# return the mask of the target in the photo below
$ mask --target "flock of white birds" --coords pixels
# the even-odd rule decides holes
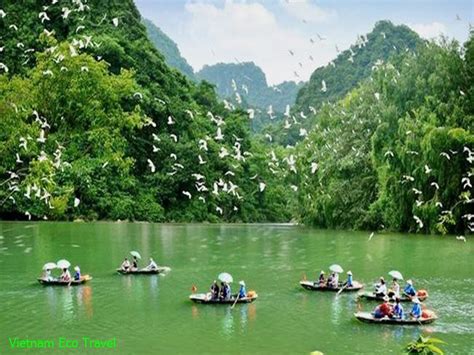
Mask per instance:
[[[232,180],[239,167],[239,163],[252,156],[251,152],[242,150],[242,139],[234,135],[232,149],[225,145],[226,132],[225,127],[226,123],[223,118],[208,111],[206,116],[215,126],[215,133],[198,138],[196,143],[201,154],[197,156],[196,167],[206,165],[208,160],[208,145],[211,140],[220,145],[218,156],[221,160],[229,159],[235,168],[226,172],[218,180],[207,182],[205,176],[198,172],[191,173],[196,184],[181,192],[183,196],[190,200],[194,198],[206,203],[206,194],[229,194],[241,201],[244,197],[240,188]],[[22,154],[28,151],[28,142],[35,141],[44,147],[47,140],[50,127],[46,118],[41,116],[36,110],[32,114],[40,128],[38,137],[25,136],[19,139],[18,150],[15,154],[17,170],[9,172],[9,176],[0,186],[6,184],[10,192],[7,198],[0,202],[2,205],[7,199],[16,204],[16,198],[38,199],[50,208],[54,208],[51,204],[51,193],[45,186],[54,186],[54,174],[41,177],[44,187],[37,184],[27,185],[23,191],[20,187],[21,178],[26,175]],[[306,159],[297,164],[299,158],[294,147],[289,146],[285,148],[286,156],[279,158],[270,145],[268,153],[268,171],[272,174],[302,174],[306,179],[309,174],[316,174],[319,168],[318,161]],[[47,26],[51,20],[48,12],[52,6],[61,6],[62,19],[66,20],[74,14],[84,21],[90,8],[88,4],[80,0],[71,0],[68,7],[60,5],[58,0],[52,0],[50,6],[44,6],[42,11],[38,14],[38,21]],[[78,25],[74,32],[76,37],[72,39],[69,49],[71,56],[77,56],[80,51],[89,47],[101,46],[90,36],[82,34],[88,29],[83,25]],[[72,165],[62,159],[63,146],[59,142],[55,142],[57,147],[51,156],[42,149],[36,159],[39,162],[50,161],[57,170],[65,170]],[[293,113],[288,104],[284,113],[284,123],[283,128],[287,130],[300,124],[299,120],[305,120],[308,116],[317,114],[315,107],[309,106],[307,112]],[[153,154],[161,151],[160,145],[161,139],[156,132],[150,138],[151,155],[146,158],[150,173],[155,173],[157,169]],[[336,114],[347,124],[352,124],[355,130],[363,129],[363,120],[357,116],[347,117],[345,112],[333,104],[327,103],[332,109],[332,114]],[[417,204],[423,204],[422,192],[414,187],[415,178],[410,175],[402,175],[400,182],[408,185],[414,194],[418,197]],[[358,36],[356,46],[349,48],[348,60],[353,63],[359,49],[365,46],[369,40],[366,36]],[[252,95],[244,84],[239,90],[235,80],[231,80],[237,105],[242,104],[242,95]],[[173,162],[172,168],[167,174],[172,176],[185,168],[176,153],[171,153],[168,158]],[[61,67],[60,72],[67,71],[68,67],[60,66],[65,57],[57,52],[57,46],[47,49],[54,57],[54,62]],[[343,151],[344,142],[336,138],[334,147],[328,143],[324,146],[328,154],[337,153]],[[267,187],[267,182],[257,174],[250,178],[256,185],[256,192],[263,193]],[[106,13],[96,27],[102,24],[117,27],[122,24],[119,18],[109,18]],[[24,43],[18,42],[16,47],[24,49],[23,64],[27,65],[36,49],[25,49]],[[308,139],[308,130],[302,127],[298,129],[301,142],[309,148],[314,144]],[[472,175],[469,171],[460,182],[464,190],[472,189],[470,179]],[[466,155],[466,159],[471,165],[474,160],[474,153],[467,147],[460,153]],[[474,231],[474,213],[461,216],[468,221],[469,230]],[[367,140],[358,147],[350,147],[356,158],[363,149],[367,149]],[[460,152],[454,151],[440,152],[440,159],[450,160],[452,156]],[[180,140],[179,132],[168,134],[171,141],[176,144]],[[423,221],[417,215],[412,216],[420,230],[424,226]],[[229,110],[236,110],[236,105],[224,99],[225,108]],[[266,113],[272,121],[276,116],[271,104]],[[176,122],[175,116],[169,115],[166,123],[171,128]],[[6,64],[0,62],[0,74],[7,74],[9,70]],[[0,8],[0,21],[8,21],[8,14]],[[322,132],[323,137],[337,134],[326,127]],[[324,93],[328,91],[327,83],[322,79],[320,91]],[[384,67],[384,63],[379,60],[373,65],[373,70]],[[75,196],[72,204],[75,209],[80,205],[80,198]],[[255,118],[255,109],[247,109],[249,119]],[[220,215],[224,214],[224,206],[216,206],[215,211]],[[132,95],[137,100],[143,100],[143,93],[137,92]],[[394,153],[389,150],[384,153],[386,159],[394,158]],[[18,31],[18,26],[12,23],[7,26],[11,31]],[[148,117],[146,124],[155,128],[157,124]],[[197,112],[186,110],[186,114],[193,119]],[[55,75],[51,70],[45,70],[42,75],[49,76]],[[426,174],[430,174],[432,169],[426,164],[424,168]],[[290,187],[295,193],[299,190],[297,185],[291,184]],[[432,188],[439,190],[440,186],[435,182],[431,182]],[[441,211],[441,215],[452,213],[449,208]],[[380,93],[374,93],[377,102],[382,99]],[[326,41],[325,37],[317,34],[318,41]],[[154,98],[163,105],[168,105],[165,101],[159,98]],[[49,36],[55,34],[44,28],[44,33]],[[268,132],[265,136],[271,143],[273,138]],[[89,69],[85,66],[80,69],[86,75]],[[30,220],[33,215],[28,211],[24,213]],[[407,151],[406,154],[417,155],[416,151]],[[289,49],[289,55],[294,56],[295,52]],[[462,203],[473,203],[472,198]],[[437,206],[443,208],[442,202],[437,202]],[[238,207],[234,205],[231,211],[237,211]],[[316,43],[316,39],[310,38],[311,43]],[[109,162],[104,162],[102,169],[107,166]],[[336,66],[333,60],[329,65]],[[4,48],[0,46],[0,55]],[[387,34],[382,34],[385,40]],[[295,76],[300,77],[295,70]],[[43,219],[49,218],[44,214]],[[461,236],[459,240],[466,240]]]

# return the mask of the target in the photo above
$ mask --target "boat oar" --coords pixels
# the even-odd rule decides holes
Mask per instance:
[[[337,296],[349,285],[347,283],[337,292],[336,296]]]
[[[239,298],[239,293],[238,295],[237,293],[236,298],[234,302],[231,307],[231,309],[233,309],[237,302]]]

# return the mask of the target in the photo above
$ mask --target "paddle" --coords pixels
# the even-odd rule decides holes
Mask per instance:
[[[337,296],[349,285],[347,283],[337,292],[336,296]]]
[[[236,296],[236,298],[234,302],[231,307],[231,309],[233,309],[237,302],[239,298],[239,292]]]

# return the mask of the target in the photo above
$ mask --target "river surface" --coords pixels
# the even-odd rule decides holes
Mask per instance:
[[[81,338],[116,339],[116,353],[131,354],[145,353],[180,354],[218,353],[305,354],[318,350],[326,354],[399,354],[402,347],[422,333],[432,335],[449,343],[444,347],[448,354],[473,354],[474,309],[472,299],[474,284],[473,250],[472,241],[464,243],[450,237],[392,234],[377,234],[368,242],[369,233],[319,230],[288,225],[224,225],[190,224],[179,225],[112,223],[16,223],[0,222],[0,353],[20,353],[25,351],[9,349],[9,338],[56,339],[56,348],[41,353],[66,353],[70,351],[58,348],[58,337],[80,340],[79,348],[71,353],[85,352]],[[439,318],[434,324],[422,327],[382,326],[360,323],[352,316],[358,309],[370,310],[377,304],[357,301],[355,295],[311,292],[301,288],[298,281],[305,275],[310,280],[333,263],[338,263],[346,270],[352,270],[355,279],[369,285],[392,269],[400,270],[406,278],[412,278],[418,288],[428,289],[430,297],[425,303],[438,314]],[[256,290],[259,296],[255,303],[247,305],[221,306],[195,305],[188,300],[193,284],[201,292],[207,292],[210,284],[222,270],[231,273],[236,281],[245,280],[248,290]],[[36,280],[44,263],[66,258],[74,265],[80,265],[82,272],[94,276],[88,284],[76,287],[43,287]],[[172,270],[166,275],[144,276],[121,276],[114,271],[131,250],[139,250],[146,261],[150,255],[161,265],[170,266]],[[86,352],[98,354],[112,350],[90,350]]]

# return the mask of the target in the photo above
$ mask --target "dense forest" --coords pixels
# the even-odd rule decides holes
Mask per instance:
[[[46,1],[21,3],[6,0],[1,4],[5,14],[0,20],[3,50],[0,57],[0,215],[5,219],[98,219],[160,221],[209,221],[280,222],[295,221],[326,228],[384,229],[430,233],[462,233],[474,228],[472,186],[474,154],[474,77],[474,51],[473,32],[465,46],[445,39],[428,43],[385,21],[378,24],[373,32],[361,39],[359,51],[354,48],[341,54],[353,56],[352,62],[339,56],[330,72],[316,70],[310,82],[299,92],[297,105],[287,115],[287,121],[280,131],[255,135],[251,133],[252,117],[249,111],[219,100],[214,87],[206,82],[196,83],[166,64],[165,58],[151,42],[133,1],[74,1],[68,7]],[[396,48],[389,56],[381,48]],[[321,80],[326,82],[327,90],[321,91]]]

